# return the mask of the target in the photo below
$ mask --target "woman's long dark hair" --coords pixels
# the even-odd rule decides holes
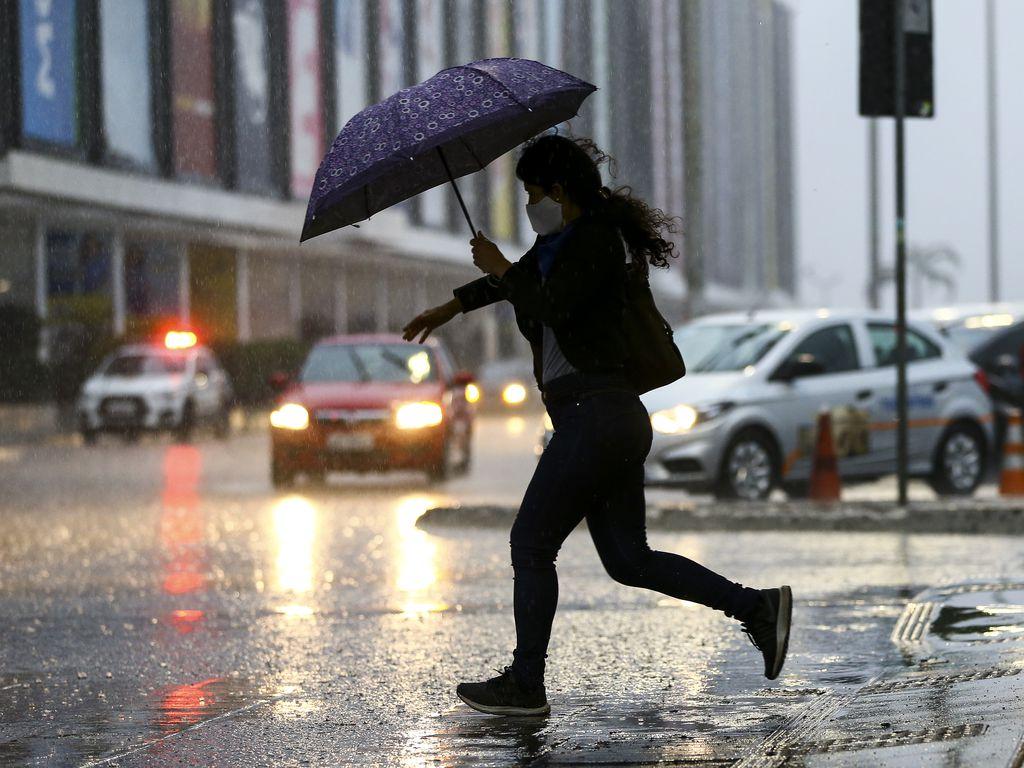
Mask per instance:
[[[661,236],[663,232],[676,232],[678,219],[632,195],[631,186],[620,186],[612,190],[603,186],[599,166],[608,161],[611,175],[615,176],[615,161],[588,138],[546,134],[529,141],[521,153],[516,166],[516,175],[522,182],[541,186],[547,193],[556,182],[560,184],[570,199],[586,211],[596,211],[619,229],[636,263],[658,267],[669,267],[669,258],[676,257],[675,244]]]

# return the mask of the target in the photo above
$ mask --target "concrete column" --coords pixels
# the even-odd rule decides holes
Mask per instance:
[[[301,330],[302,306],[301,275],[301,268],[298,260],[291,261],[291,268],[289,272],[289,306],[290,316],[292,323],[292,331],[297,337]]]
[[[43,219],[36,219],[34,246],[35,272],[35,301],[37,314],[42,322],[38,353],[39,359],[43,362],[49,361],[49,333],[47,325],[48,313],[48,295],[46,239],[47,225]]]
[[[111,248],[111,271],[113,318],[113,331],[115,336],[120,337],[124,336],[127,330],[127,322],[125,264],[125,250],[124,233],[119,229],[115,229],[112,235]]]
[[[348,333],[348,277],[347,273],[344,269],[336,274],[334,284],[335,288],[334,315],[334,332],[340,334]]]
[[[190,275],[188,246],[184,243],[178,244],[178,258],[179,266],[178,289],[179,318],[182,323],[188,323],[190,319]]]
[[[382,268],[376,273],[375,292],[375,331],[382,332],[389,330],[389,314],[390,301],[389,284],[389,273],[386,268]]]
[[[239,341],[248,342],[252,337],[249,254],[247,250],[239,249],[236,256],[236,289],[237,293],[236,308],[237,317],[236,322]]]

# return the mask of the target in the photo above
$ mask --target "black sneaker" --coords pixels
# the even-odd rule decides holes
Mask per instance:
[[[789,585],[778,588],[758,590],[762,596],[761,602],[750,617],[742,623],[742,627],[754,646],[762,652],[765,664],[764,674],[770,680],[776,679],[782,668],[787,653],[792,613],[792,594]]]
[[[532,690],[528,691],[520,687],[512,672],[511,667],[505,667],[499,676],[480,683],[460,683],[455,690],[459,698],[470,707],[484,713],[500,715],[527,716],[547,715],[550,711],[543,684]]]

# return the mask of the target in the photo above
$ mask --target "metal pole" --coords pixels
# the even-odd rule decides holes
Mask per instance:
[[[904,117],[906,84],[905,79],[904,20],[906,0],[897,0],[895,14],[895,131],[896,263],[897,401],[897,450],[898,504],[905,507],[907,500],[908,438],[908,416],[906,362],[906,253],[905,230],[905,196]]]
[[[463,213],[469,226],[470,230],[475,238],[477,231],[473,225],[468,211],[464,203],[463,199],[450,170],[449,166],[440,146],[436,148],[454,190]]]
[[[876,118],[869,118],[868,123],[868,155],[869,265],[868,299],[869,305],[872,309],[879,309],[880,265],[879,250],[880,240],[878,204],[879,200],[878,147],[878,122]]]
[[[988,0],[986,7],[986,50],[987,96],[988,190],[989,301],[995,302],[1000,299],[998,221],[999,206],[998,185],[998,167],[997,162],[998,150],[996,87],[996,33],[994,0]]]

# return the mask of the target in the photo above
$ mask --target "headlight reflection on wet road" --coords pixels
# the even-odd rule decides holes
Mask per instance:
[[[276,548],[274,588],[277,592],[293,596],[306,594],[314,590],[315,546],[318,533],[319,512],[313,502],[301,496],[292,495],[277,500],[272,508],[273,526]],[[312,607],[301,602],[278,607],[278,612],[288,616],[302,618],[310,616],[315,612]]]
[[[436,546],[427,534],[416,527],[416,521],[427,509],[440,505],[438,499],[422,495],[412,495],[401,498],[396,504],[395,517],[398,535],[397,570],[395,585],[398,591],[399,609],[403,615],[412,616],[445,610],[448,606],[434,598],[429,589],[437,582],[438,572],[436,556]]]

